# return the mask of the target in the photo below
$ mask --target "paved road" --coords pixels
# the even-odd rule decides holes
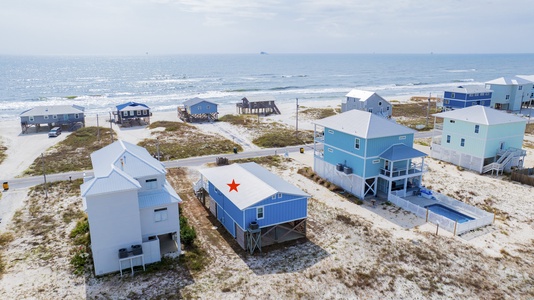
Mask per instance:
[[[163,163],[166,168],[186,167],[200,166],[206,163],[215,162],[215,158],[223,156],[232,159],[240,159],[265,156],[276,154],[284,154],[285,152],[292,153],[299,152],[302,146],[308,150],[313,149],[313,145],[302,145],[300,146],[292,146],[284,148],[275,148],[255,150],[246,151],[236,154],[226,154],[206,156],[199,157],[195,157],[163,162]],[[10,189],[26,188],[44,183],[44,176],[36,176],[19,178],[5,179],[0,179],[0,182],[8,182]],[[93,176],[93,171],[75,171],[77,172],[72,172],[56,174],[47,174],[46,177],[47,182],[59,181],[73,179],[83,178],[84,174],[87,176]]]

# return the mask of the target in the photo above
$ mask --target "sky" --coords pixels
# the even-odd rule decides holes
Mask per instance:
[[[0,54],[17,55],[123,55],[216,53],[326,53],[534,53],[534,7],[531,0],[342,0],[89,0],[2,0],[0,7]]]

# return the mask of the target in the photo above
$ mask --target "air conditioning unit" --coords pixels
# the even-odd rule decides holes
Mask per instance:
[[[352,168],[351,168],[347,166],[345,166],[343,170],[344,173],[347,174],[352,174]]]
[[[336,166],[336,170],[342,172],[344,169],[344,167],[342,163],[338,163]]]

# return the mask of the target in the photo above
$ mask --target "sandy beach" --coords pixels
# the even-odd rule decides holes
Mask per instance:
[[[351,298],[355,296],[371,299],[406,298],[513,298],[514,290],[522,295],[529,295],[528,288],[532,291],[534,256],[534,229],[532,197],[533,188],[510,181],[506,176],[482,176],[427,157],[424,162],[430,167],[423,179],[424,184],[473,205],[487,204],[495,209],[496,219],[493,225],[457,238],[443,229],[435,236],[436,226],[412,215],[395,209],[376,208],[367,203],[357,205],[302,176],[296,174],[296,170],[305,166],[313,166],[312,151],[290,155],[291,160],[282,169],[272,168],[275,173],[312,195],[310,206],[311,225],[309,238],[317,248],[296,248],[310,252],[309,262],[293,256],[300,256],[293,247],[282,254],[278,252],[244,260],[225,243],[209,271],[195,275],[191,283],[186,278],[180,286],[182,294],[194,298],[214,299],[255,297],[265,299],[286,298]],[[132,295],[158,296],[148,292],[150,287],[158,284],[157,280],[136,277],[125,280],[115,275],[102,279],[75,277],[70,271],[66,253],[51,264],[36,263],[37,258],[21,258],[32,249],[27,242],[32,236],[21,236],[9,245],[3,255],[7,268],[0,282],[0,298],[43,298],[62,297],[66,299],[105,297],[126,299]],[[357,288],[346,283],[342,277],[356,276],[347,270],[374,270],[380,259],[379,246],[357,229],[347,229],[347,224],[334,220],[337,214],[345,214],[371,230],[371,237],[393,247],[405,247],[420,243],[429,247],[443,256],[440,261],[448,261],[452,266],[432,266],[459,277],[477,276],[474,264],[478,264],[486,278],[489,288],[480,290],[466,290],[462,284],[451,284],[440,288],[441,293],[429,294],[418,285],[402,277],[385,286]],[[48,138],[45,129],[39,133],[21,134],[19,119],[0,121],[2,144],[8,148],[6,160],[0,165],[0,181],[20,176],[40,154],[67,137],[70,132],[65,132],[56,138]],[[0,233],[10,230],[10,220],[15,212],[28,204],[28,189],[4,191],[0,200]],[[223,122],[194,124],[204,132],[239,141],[244,150],[256,149],[251,136],[246,130]],[[262,117],[262,122],[281,122],[294,127],[296,123],[296,102],[278,105],[283,114]],[[135,144],[151,135],[151,131],[144,127],[120,129],[112,124],[119,138]],[[80,205],[80,197],[68,196],[51,204],[51,208],[62,209],[71,205]],[[179,121],[176,111],[153,112],[151,122],[160,120]],[[338,107],[340,101],[323,102],[299,102],[300,110],[309,107]],[[312,120],[300,117],[298,125],[301,130],[313,130]],[[525,167],[534,167],[534,150],[528,147]],[[232,104],[219,108],[220,115],[236,113]],[[188,173],[189,182],[195,181],[199,175],[193,167]],[[240,289],[225,290],[225,281],[241,285]],[[87,116],[86,126],[96,126],[96,116]],[[421,261],[415,261],[405,270],[418,269]],[[415,148],[429,154],[429,147],[415,144]],[[57,241],[57,251],[68,251],[68,247]],[[280,264],[286,264],[292,258],[296,262],[282,271]],[[73,228],[65,227],[55,229],[64,234]],[[340,268],[349,273],[338,276],[335,271]],[[109,126],[108,122],[100,118],[100,126]],[[199,239],[204,243],[209,241],[201,235]],[[322,230],[323,226],[329,225],[329,232]],[[529,140],[534,140],[533,136],[525,136]]]

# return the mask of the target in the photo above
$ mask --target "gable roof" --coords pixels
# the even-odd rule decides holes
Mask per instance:
[[[166,174],[166,170],[161,162],[152,157],[145,148],[120,140],[92,153],[91,158],[95,177],[98,177],[108,172],[112,165],[122,170],[126,173],[133,177],[153,175],[154,174]]]
[[[94,178],[84,183],[80,186],[81,192],[82,197],[115,192],[122,191],[133,190],[137,190],[141,188],[140,184],[137,181],[127,174],[114,166],[112,166],[108,171],[108,173]]]
[[[144,109],[148,109],[150,108],[146,105],[141,103],[133,102],[129,102],[127,103],[121,104],[116,106],[116,107],[118,111],[129,110],[137,110]]]
[[[312,123],[352,135],[368,139],[409,134],[412,134],[416,131],[398,124],[391,120],[376,115],[369,112],[357,110],[350,110],[340,114],[317,120]]]
[[[484,106],[476,105],[460,109],[433,114],[433,116],[455,120],[459,120],[468,122],[473,123],[487,125],[505,124],[507,123],[526,122],[526,120],[518,116]]]
[[[359,99],[359,101],[365,101],[373,95],[376,94],[373,92],[355,89],[352,89],[352,90],[344,96],[349,97]]]
[[[309,197],[309,195],[256,163],[250,162],[251,163],[235,164],[205,169],[200,170],[200,173],[214,185],[217,189],[240,209],[242,210],[251,206],[279,192],[285,194],[294,195],[304,197]],[[238,185],[238,192],[233,191],[231,193],[227,184],[232,183],[233,179]]]
[[[205,102],[217,106],[217,104],[213,102],[207,101],[207,100],[196,97],[192,99],[187,100],[182,103],[187,106],[192,106],[202,102]]]
[[[392,161],[397,161],[427,156],[427,154],[404,144],[396,144],[389,147],[389,148],[379,155],[380,158],[386,159]]]
[[[21,117],[30,116],[56,115],[61,114],[70,114],[83,113],[85,108],[80,106],[74,105],[55,105],[51,106],[40,106],[29,109],[25,111],[20,114]]]
[[[532,82],[534,82],[534,75],[517,75],[516,77],[522,78],[523,79],[528,80]]]
[[[509,76],[507,77],[502,77],[486,82],[486,84],[505,85],[521,85],[525,84],[534,83],[530,80],[528,80],[518,76]]]
[[[163,189],[153,190],[142,192],[139,193],[138,203],[140,209],[151,207],[163,206],[168,204],[175,203],[181,203],[182,201],[181,199],[167,181],[165,181]]]

